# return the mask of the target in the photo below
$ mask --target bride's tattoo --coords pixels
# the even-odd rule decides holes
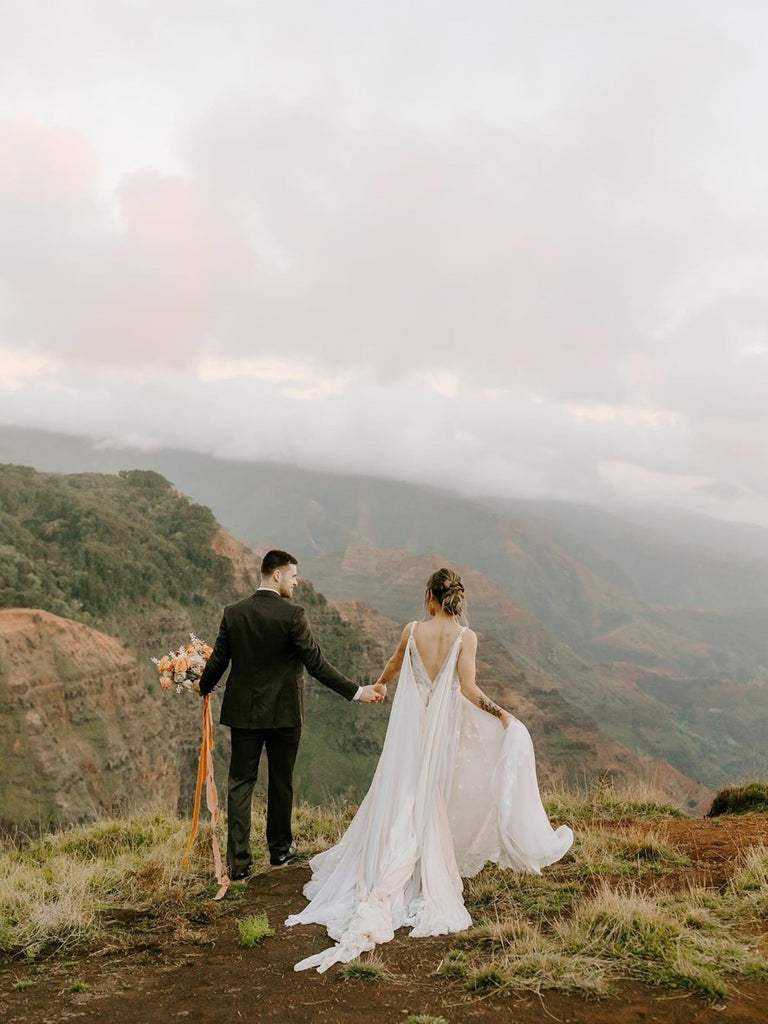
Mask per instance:
[[[496,704],[483,694],[479,699],[479,707],[483,710],[497,717],[502,718],[503,710]]]

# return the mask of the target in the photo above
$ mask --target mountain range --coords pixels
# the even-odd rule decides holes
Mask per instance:
[[[653,766],[693,807],[707,790],[766,770],[763,747],[768,711],[768,530],[661,510],[595,507],[558,502],[479,498],[393,481],[336,475],[271,464],[227,461],[188,452],[117,449],[79,438],[2,427],[0,431],[0,460],[61,472],[113,474],[139,468],[163,474],[176,489],[209,509],[230,535],[229,564],[246,561],[243,551],[285,546],[300,558],[300,571],[333,603],[327,605],[347,627],[357,629],[382,659],[402,623],[423,614],[423,586],[432,568],[449,563],[465,574],[471,623],[480,633],[488,689],[534,717],[549,707],[548,726],[538,737],[547,766],[571,777],[596,769],[638,771]],[[211,610],[225,597],[221,584],[212,579],[202,602]],[[117,636],[115,621],[103,615],[100,624]],[[612,743],[625,762],[616,762],[607,751]],[[378,739],[360,736],[359,748]]]

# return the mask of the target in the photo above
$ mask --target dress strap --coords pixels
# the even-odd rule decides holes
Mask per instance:
[[[411,624],[410,631],[410,638],[413,638],[414,635],[414,631],[417,624],[417,620],[413,620]]]

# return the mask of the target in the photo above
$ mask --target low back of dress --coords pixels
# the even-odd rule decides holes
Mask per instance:
[[[410,634],[406,652],[411,662],[410,666],[416,688],[426,707],[440,683],[443,672],[451,665],[454,667],[449,685],[454,692],[460,690],[460,684],[458,672],[458,656],[460,652],[460,647],[466,627],[461,628],[442,663],[435,677],[431,679],[417,644],[416,633],[417,622],[412,622],[410,628]],[[454,649],[456,654],[454,659]]]

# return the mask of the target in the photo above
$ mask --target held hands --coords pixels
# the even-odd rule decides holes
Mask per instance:
[[[379,683],[363,686],[359,699],[360,703],[382,703],[386,696],[386,685]]]

